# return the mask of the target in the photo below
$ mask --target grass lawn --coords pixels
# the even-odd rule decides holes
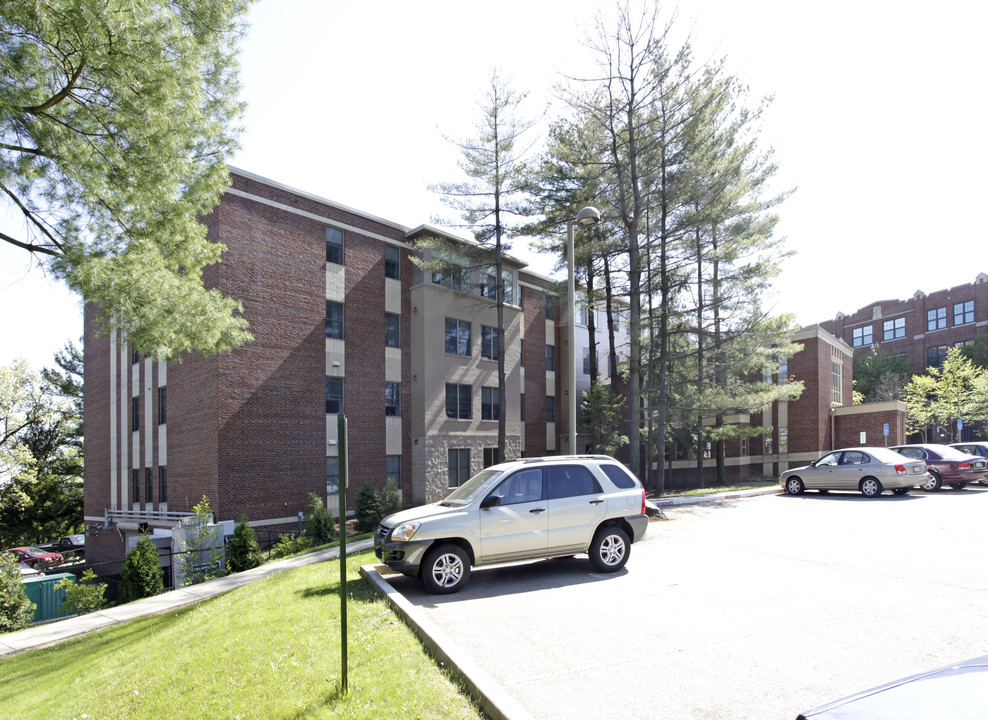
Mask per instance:
[[[461,689],[438,669],[413,634],[359,576],[359,565],[374,562],[373,552],[348,557],[348,694],[341,694],[339,567],[337,560],[285,571],[203,602],[162,615],[141,618],[44,649],[27,651],[0,660],[0,718],[34,719],[211,718],[274,720],[333,718],[476,718],[483,716]]]

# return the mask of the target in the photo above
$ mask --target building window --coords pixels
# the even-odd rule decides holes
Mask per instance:
[[[779,360],[778,381],[780,385],[789,382],[788,358],[780,358]]]
[[[555,401],[553,396],[546,396],[546,422],[551,423],[555,422]]]
[[[501,411],[499,397],[499,388],[482,387],[482,420],[496,420],[500,418]]]
[[[385,402],[386,416],[400,416],[400,384],[396,382],[385,382]]]
[[[590,322],[590,314],[591,310],[589,306],[585,303],[581,303],[579,307],[579,324],[583,326],[589,326]]]
[[[325,330],[327,338],[340,339],[344,339],[344,328],[343,324],[344,320],[343,304],[338,302],[326,301],[326,326]]]
[[[153,470],[148,466],[145,470],[145,501],[149,503],[153,502]]]
[[[590,375],[591,369],[590,354],[590,348],[583,348],[583,374]]]
[[[465,356],[470,356],[471,332],[471,325],[469,322],[446,317],[445,322],[445,352],[449,354]]]
[[[339,495],[339,457],[327,457],[326,462],[326,477],[327,495]]]
[[[497,456],[498,448],[495,447],[491,448],[483,448],[483,467],[486,468],[497,464]]]
[[[492,327],[482,326],[482,339],[481,356],[486,359],[495,360],[499,360],[499,333],[497,329]]]
[[[841,381],[842,373],[842,364],[837,362],[832,362],[832,403],[836,405],[842,405],[842,385]]]
[[[947,355],[948,346],[944,345],[938,345],[940,346],[929,347],[927,350],[927,366],[930,367],[937,368],[942,367]]]
[[[166,424],[167,395],[166,391],[167,387],[160,387],[158,390],[158,424],[161,425]]]
[[[132,364],[137,364],[140,360],[140,356],[139,352],[135,349],[133,349],[132,352]]]
[[[385,245],[385,277],[397,280],[400,280],[400,248],[390,245]]]
[[[544,301],[545,316],[546,320],[554,320],[554,311],[553,296],[546,294]]]
[[[448,481],[449,487],[458,487],[469,478],[469,449],[448,449]]]
[[[479,293],[481,297],[496,300],[496,294],[497,288],[495,275],[489,273],[481,272],[480,279]]]
[[[976,344],[974,340],[967,340],[963,341],[960,341],[953,344],[954,347],[959,348],[972,347]]]
[[[873,344],[872,325],[852,329],[852,346],[856,348],[859,347],[866,347]]]
[[[905,337],[905,318],[902,317],[891,320],[886,320],[883,324],[883,340],[888,341],[898,339]]]
[[[344,264],[343,255],[343,231],[334,227],[326,227],[326,262],[340,265]]]
[[[469,292],[470,285],[468,272],[458,265],[450,264],[446,269],[432,273],[432,283],[439,285],[455,290],[465,292]]]
[[[740,456],[744,457],[748,456],[748,439],[745,435],[740,438]]]
[[[166,503],[168,498],[167,493],[167,470],[166,466],[158,466],[158,487],[159,503]]]
[[[387,347],[400,348],[400,316],[392,313],[385,313],[385,343]]]
[[[965,301],[967,302],[953,304],[953,314],[954,318],[953,323],[955,326],[960,325],[974,323],[974,301]]]
[[[504,302],[507,304],[514,304],[514,274],[512,270],[508,269],[502,269],[502,281],[501,285],[503,294]]]
[[[927,330],[928,332],[946,328],[947,326],[947,307],[941,307],[933,309],[927,311]]]
[[[546,371],[555,371],[555,349],[553,345],[548,345],[547,343],[545,353],[545,359]]]
[[[326,414],[338,414],[343,413],[343,378],[337,377],[326,377]]]
[[[140,408],[139,397],[134,397],[132,400],[132,431],[139,431],[140,427]]]
[[[520,397],[520,422],[525,423],[525,394],[521,392]]]
[[[446,383],[446,416],[453,419],[471,419],[472,415],[471,408],[471,386]]]
[[[401,455],[390,455],[386,457],[386,482],[391,481],[397,489],[401,488]]]
[[[138,469],[132,469],[132,502],[136,503],[140,502],[140,474]]]

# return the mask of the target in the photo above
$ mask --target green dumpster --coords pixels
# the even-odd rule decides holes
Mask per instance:
[[[45,575],[25,576],[23,580],[26,595],[36,606],[34,621],[36,623],[59,619],[65,616],[61,612],[65,597],[65,590],[56,590],[55,586],[62,578],[71,578],[75,582],[75,576],[70,573],[58,573]]]

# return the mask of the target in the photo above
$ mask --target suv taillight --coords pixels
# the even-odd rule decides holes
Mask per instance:
[[[640,514],[644,515],[645,513],[646,515],[646,496],[644,488],[642,491],[642,497],[641,510]]]

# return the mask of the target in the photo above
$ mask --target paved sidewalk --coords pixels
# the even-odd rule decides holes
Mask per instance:
[[[199,584],[174,590],[152,597],[88,614],[57,621],[0,636],[0,657],[27,649],[49,645],[93,630],[118,624],[142,616],[162,613],[189,605],[244,585],[275,573],[294,568],[335,559],[340,555],[337,547],[269,563],[257,568]],[[373,548],[373,539],[366,539],[347,543],[348,554]]]

